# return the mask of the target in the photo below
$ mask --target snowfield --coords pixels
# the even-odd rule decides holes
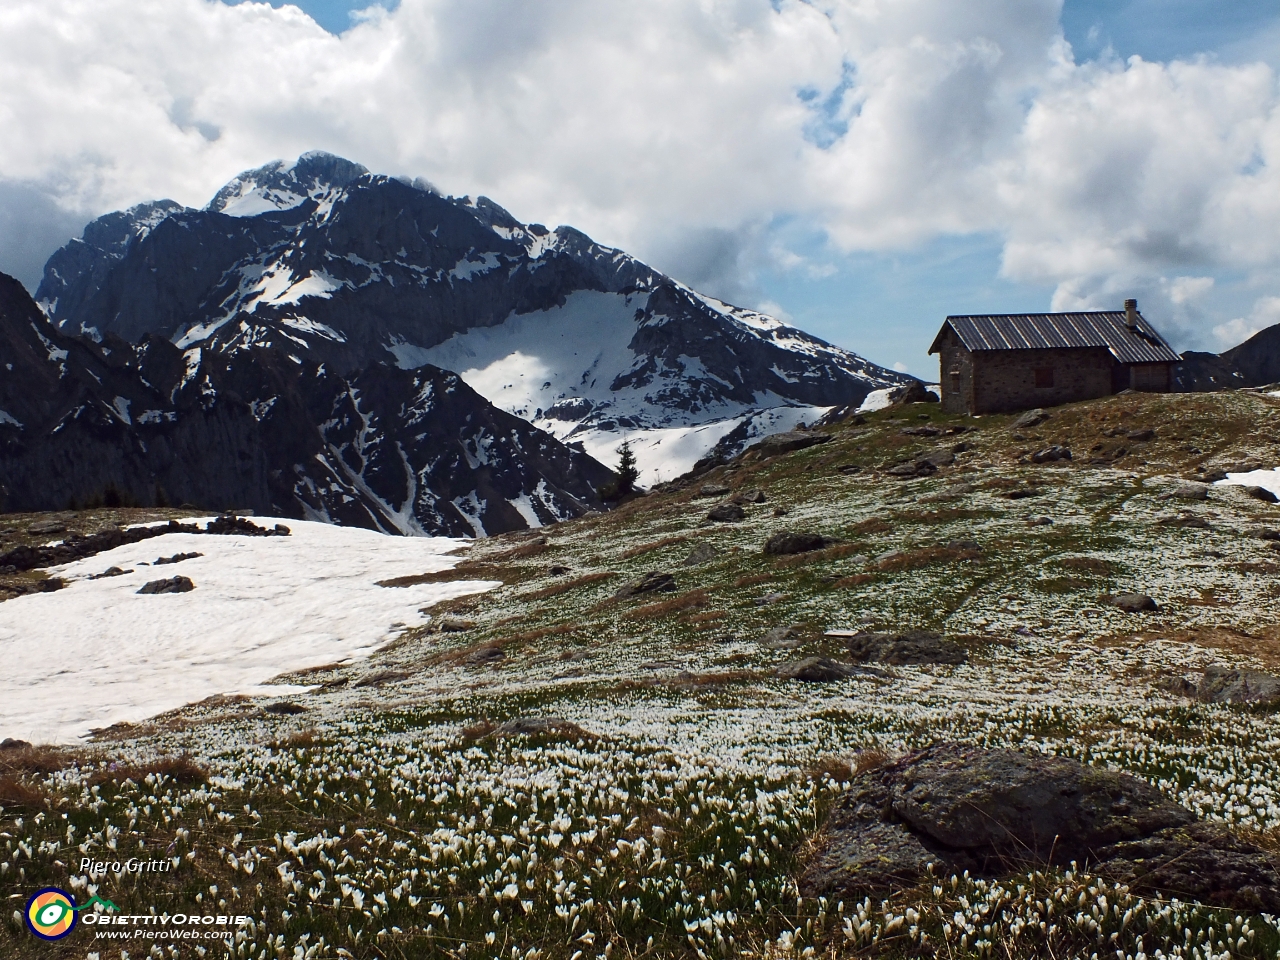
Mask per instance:
[[[293,531],[289,538],[168,534],[49,570],[69,582],[63,590],[0,603],[0,646],[6,667],[0,675],[0,736],[39,742],[72,742],[95,728],[137,721],[218,693],[297,693],[298,687],[262,684],[283,673],[366,655],[407,627],[418,626],[429,617],[419,609],[445,599],[492,589],[494,582],[467,581],[396,588],[378,587],[377,581],[453,568],[462,556],[446,556],[467,542],[448,538],[395,537],[316,522],[254,518],[260,526],[284,522]],[[177,575],[190,577],[196,589],[182,594],[137,595],[143,583]],[[191,551],[204,556],[154,567],[155,559]],[[90,581],[113,565],[133,572]]]

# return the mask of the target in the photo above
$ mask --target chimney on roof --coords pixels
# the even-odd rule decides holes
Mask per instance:
[[[1126,325],[1131,329],[1137,329],[1138,323],[1138,318],[1137,303],[1136,299],[1131,298],[1124,301],[1124,305],[1126,317]]]

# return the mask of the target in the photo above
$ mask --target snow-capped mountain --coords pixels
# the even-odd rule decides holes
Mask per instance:
[[[409,371],[378,362],[342,376],[310,358],[292,358],[269,346],[224,353],[198,346],[184,350],[154,334],[133,345],[108,333],[100,343],[56,329],[15,279],[0,276],[0,510],[41,510],[114,501],[146,505],[188,502],[205,509],[250,508],[266,514],[323,520],[393,532],[477,536],[542,525],[602,506],[594,491],[613,477],[607,468],[519,418],[495,408],[452,373],[428,364]]]
[[[277,162],[237,176],[201,211],[162,201],[102,218],[51,258],[37,296],[49,317],[63,330],[136,340],[154,333],[185,350],[229,356],[267,346],[345,377],[381,361],[409,370],[428,362],[453,371],[493,404],[611,462],[621,440],[632,439],[647,483],[681,473],[726,435],[749,420],[755,433],[789,428],[835,404],[857,403],[871,390],[910,379],[768,317],[702,296],[618,250],[601,246],[573,228],[522,224],[487,198],[444,198],[427,184],[371,174],[358,164],[314,152],[291,164]]]

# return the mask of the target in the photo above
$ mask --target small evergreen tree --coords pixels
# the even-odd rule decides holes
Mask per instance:
[[[624,441],[617,450],[619,456],[617,490],[619,496],[632,492],[639,475],[634,454],[631,449],[629,441]]]

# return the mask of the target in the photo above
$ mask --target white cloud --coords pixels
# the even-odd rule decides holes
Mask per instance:
[[[1110,305],[1135,293],[1189,336],[1214,324],[1212,274],[1223,269],[1259,277],[1268,294],[1280,273],[1280,104],[1274,72],[1266,65],[1102,60],[1077,65],[1059,27],[1060,0],[650,0],[643,4],[602,4],[589,0],[528,4],[505,0],[403,0],[391,14],[376,7],[339,37],[326,33],[296,8],[209,0],[7,0],[0,13],[0,177],[88,215],[165,195],[196,206],[239,170],[312,149],[329,149],[381,171],[426,177],[447,192],[489,195],[523,219],[572,224],[714,294],[759,305],[755,272],[782,267],[821,277],[828,267],[789,257],[774,228],[783,222],[826,231],[835,252],[900,249],[942,234],[994,233],[1004,239],[1003,272],[1019,282],[1056,286],[1055,305]]]
[[[1243,342],[1262,330],[1274,325],[1280,323],[1280,297],[1271,296],[1261,298],[1256,302],[1248,317],[1238,317],[1213,327],[1213,333],[1223,348],[1229,348]]]
[[[892,369],[901,373],[906,373],[909,369],[907,364],[902,361],[897,361],[892,364]]]

